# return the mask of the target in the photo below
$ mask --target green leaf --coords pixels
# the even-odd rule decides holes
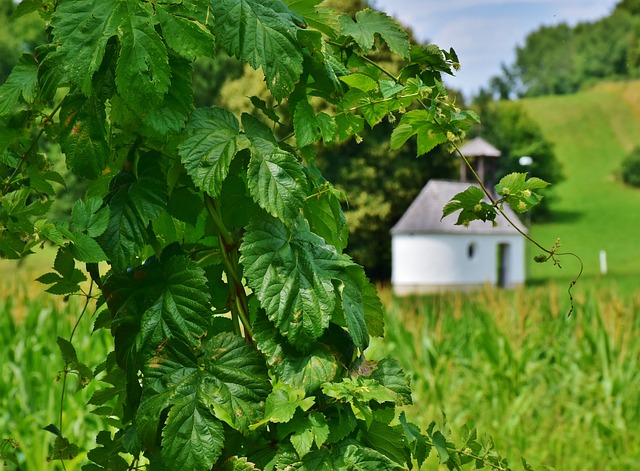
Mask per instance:
[[[322,384],[334,379],[338,371],[338,363],[330,351],[318,345],[313,346],[309,352],[303,354],[292,348],[267,319],[261,317],[254,323],[254,338],[258,348],[265,356],[268,365],[275,370],[278,379],[290,386],[296,388],[300,386],[304,387],[306,394],[310,395],[319,390]]]
[[[409,378],[399,365],[397,360],[392,358],[384,358],[377,363],[377,368],[371,373],[370,378],[374,380],[397,395],[396,402],[401,405],[412,404],[411,390]]]
[[[340,449],[341,457],[340,462],[335,469],[349,469],[365,471],[391,471],[403,468],[378,451],[372,449],[364,446],[360,442],[348,441],[347,444]]]
[[[439,459],[440,463],[445,463],[449,460],[450,456],[447,449],[447,441],[443,434],[439,431],[435,431],[431,437],[435,449],[436,449]]]
[[[536,177],[527,179],[527,173],[511,173],[502,178],[495,188],[496,192],[517,212],[522,213],[528,211],[536,205],[542,200],[542,196],[532,190],[542,189],[550,184]]]
[[[197,470],[209,470],[219,455],[224,445],[224,431],[222,425],[209,410],[202,400],[198,400],[196,390],[191,394],[186,394],[180,390],[181,396],[173,405],[167,418],[166,425],[163,430],[162,455],[167,463],[179,463],[184,469]]]
[[[247,431],[250,424],[262,415],[263,402],[266,398],[269,388],[265,365],[261,355],[245,340],[231,333],[221,333],[206,341],[202,347],[200,361],[196,355],[185,350],[179,350],[171,343],[157,351],[145,370],[147,378],[143,387],[143,396],[136,418],[142,438],[150,431],[151,438],[165,407],[170,409],[162,440],[162,456],[168,462],[181,458],[180,465],[188,469],[201,470],[210,469],[222,450],[224,439],[223,422],[240,431]]]
[[[377,82],[368,76],[360,73],[353,73],[351,74],[340,77],[340,80],[347,84],[352,88],[355,88],[367,92],[375,90],[378,88],[378,82]]]
[[[280,220],[264,216],[255,219],[248,227],[241,248],[241,262],[245,268],[245,273],[249,286],[253,289],[270,319],[274,322],[279,331],[294,345],[301,350],[305,350],[322,335],[328,325],[336,305],[336,294],[331,279],[337,276],[342,261],[333,247],[329,246],[319,237],[310,231],[306,220],[299,218],[291,232]]]
[[[184,58],[191,60],[199,56],[204,56],[211,57],[214,53],[214,37],[205,25],[194,19],[183,16],[170,5],[157,4],[157,14],[163,33],[167,45]]]
[[[95,0],[66,0],[59,3],[51,19],[54,41],[58,46],[55,53],[55,59],[64,69],[70,81],[79,86],[84,95],[90,96],[92,91],[92,76],[99,68],[102,62],[107,42],[111,36],[118,34],[119,23],[122,19],[122,12],[117,11],[118,6],[125,2]]]
[[[79,233],[81,234],[74,234],[71,247],[71,252],[78,261],[89,263],[95,263],[107,260],[107,257],[103,250],[95,239],[85,234]]]
[[[106,230],[100,237],[99,242],[114,267],[119,270],[129,267],[139,254],[147,239],[146,229],[150,222],[161,214],[167,204],[168,195],[166,180],[160,168],[160,163],[154,159],[154,154],[146,154],[141,159],[138,165],[138,178],[131,172],[122,171],[113,179],[111,192],[108,196],[110,215],[109,223]]]
[[[282,382],[277,382],[274,386],[266,401],[264,419],[258,423],[254,425],[250,428],[254,429],[261,425],[271,422],[276,423],[282,423],[289,422],[294,416],[298,408],[304,411],[308,410],[315,402],[313,397],[305,397],[305,390],[303,386],[299,386],[295,387],[289,384]]]
[[[223,421],[237,429],[245,431],[249,423],[261,413],[262,403],[268,390],[265,367],[261,357],[247,342],[233,334],[223,333],[214,337],[202,346],[203,364],[199,364],[198,358],[191,353],[174,349],[171,344],[159,350],[147,366],[148,382],[144,383],[142,400],[135,421],[141,438],[154,440],[159,419],[166,408],[171,408],[162,435],[162,455],[166,462],[178,462],[187,469],[202,470],[210,469],[222,451],[225,435],[222,425]]]
[[[304,211],[305,216],[308,221],[313,232],[324,238],[326,242],[334,246],[340,254],[346,248],[348,240],[348,229],[345,217],[339,200],[337,196],[339,193],[327,181],[324,185],[316,189],[314,194],[305,200]]]
[[[261,207],[274,216],[284,221],[294,220],[299,214],[308,191],[308,186],[305,173],[294,155],[281,149],[274,144],[274,139],[270,131],[263,125],[253,118],[245,114],[243,118],[243,126],[252,145],[248,173],[249,191],[252,197]]]
[[[262,66],[265,76],[267,85],[276,100],[281,100],[292,91],[301,74],[303,58],[296,36],[297,27],[294,15],[281,0],[221,0],[212,3],[212,11],[215,17],[215,35],[220,45],[231,54],[248,63],[255,69]]]
[[[364,272],[363,268],[354,264],[353,265],[345,267],[344,271],[337,276],[338,283],[336,283],[337,292],[341,300],[337,307],[338,314],[345,322],[353,341],[356,346],[366,348],[369,342],[369,334],[367,324],[367,319],[373,323],[378,324],[382,322],[383,316],[382,306],[380,302],[376,304],[371,298],[366,306],[368,312],[365,315],[365,306],[363,297],[366,287],[370,284]],[[373,291],[367,289],[367,295],[377,297],[374,287]]]
[[[224,180],[227,176],[232,159],[243,145],[239,132],[239,123],[232,113],[220,108],[208,108],[195,111],[189,119],[179,147],[179,154],[187,172],[198,187],[215,197],[220,194]]]
[[[412,110],[403,115],[399,124],[392,133],[391,140],[391,149],[399,149],[412,135],[417,135],[417,155],[419,156],[427,153],[437,145],[447,141],[446,135],[438,128],[434,122],[434,117],[428,112],[424,110]]]
[[[332,142],[335,136],[337,130],[335,122],[330,116],[325,113],[320,113],[316,115],[313,108],[306,100],[301,100],[296,106],[294,113],[294,129],[296,137],[296,143],[299,148],[312,144],[318,141],[322,138],[327,144]]]
[[[191,62],[173,55],[169,55],[169,64],[171,71],[171,82],[167,93],[159,104],[145,108],[140,116],[142,123],[142,133],[152,138],[165,138],[182,130],[189,114],[192,110],[193,96],[192,79],[193,67]]]
[[[168,58],[168,53],[162,40],[155,29],[156,20],[150,3],[126,1],[117,3],[123,9],[119,13],[118,35],[121,42],[120,54],[117,62],[115,83],[119,93],[126,104],[136,113],[141,113],[151,105],[155,105],[160,103],[169,89],[171,73]]]
[[[298,455],[302,458],[311,451],[314,443],[319,450],[329,437],[329,427],[323,414],[319,412],[314,411],[305,416],[299,415],[291,421],[284,424],[278,431],[286,435],[291,434],[290,440]]]
[[[406,59],[409,59],[410,45],[408,35],[402,27],[394,19],[382,12],[369,9],[365,9],[356,13],[355,17],[355,21],[347,14],[341,15],[339,19],[343,34],[352,36],[358,45],[366,52],[370,51],[374,45],[374,38],[375,34],[379,34],[389,47],[391,51]]]
[[[334,9],[322,5],[318,6],[323,0],[284,0],[290,9],[301,16],[310,28],[316,29],[330,37],[334,37],[338,36],[339,22],[337,13]]]
[[[95,97],[87,98],[77,93],[66,96],[60,111],[60,145],[66,156],[67,166],[75,173],[80,176],[92,179],[97,178],[106,167],[111,153],[108,141],[108,132],[106,119],[105,104]]]
[[[101,198],[97,197],[89,197],[86,201],[78,200],[74,205],[72,209],[72,223],[74,227],[74,231],[77,233],[81,232],[86,234],[91,237],[96,237],[102,234],[108,226],[109,220],[109,212],[108,208],[104,206]]]
[[[491,205],[483,201],[485,195],[482,189],[476,186],[470,186],[469,188],[455,195],[449,203],[447,203],[443,209],[443,218],[461,209],[456,225],[467,225],[472,221],[476,220],[489,221],[494,221],[497,215],[495,208]]]
[[[405,466],[411,464],[411,457],[409,451],[406,446],[402,425],[392,426],[374,420],[369,428],[361,431],[360,438],[363,444],[383,454],[400,466]]]
[[[0,116],[8,115],[17,111],[17,106],[21,99],[28,103],[33,103],[36,97],[38,86],[38,64],[33,56],[29,54],[23,54],[12,70],[4,84],[0,88]]]
[[[431,449],[430,445],[427,445],[425,438],[418,427],[412,424],[407,422],[404,410],[400,415],[399,420],[403,428],[405,436],[408,446],[411,451],[412,455],[417,462],[419,467],[421,468],[424,462],[429,455]]]

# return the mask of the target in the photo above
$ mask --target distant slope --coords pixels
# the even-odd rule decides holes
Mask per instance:
[[[561,238],[562,250],[575,252],[583,258],[586,276],[599,274],[599,250],[607,251],[609,274],[613,276],[637,276],[640,283],[640,189],[632,189],[622,184],[617,176],[621,162],[632,148],[640,144],[640,82],[626,82],[599,85],[592,89],[574,95],[541,97],[523,100],[523,104],[533,119],[540,125],[545,136],[553,145],[567,179],[555,188],[556,201],[552,204],[553,222],[533,226],[532,235],[548,246],[552,245],[557,237]],[[531,264],[530,276],[535,279],[556,278],[569,278],[574,275],[577,264],[567,258],[562,270],[546,265]],[[538,253],[532,247],[532,255]]]

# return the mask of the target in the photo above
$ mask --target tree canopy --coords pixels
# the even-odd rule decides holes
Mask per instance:
[[[573,26],[563,23],[552,26],[543,26],[526,37],[524,44],[516,48],[516,58],[513,64],[503,66],[502,73],[491,79],[488,88],[493,95],[500,98],[572,93],[597,81],[636,78],[640,76],[640,3],[636,0],[621,0],[610,15],[594,22],[583,22]]]

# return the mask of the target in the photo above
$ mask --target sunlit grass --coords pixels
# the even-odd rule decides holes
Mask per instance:
[[[542,243],[550,247],[559,236],[565,250],[577,253],[585,261],[585,274],[595,276],[600,272],[599,253],[602,249],[607,253],[609,273],[615,276],[639,275],[640,245],[640,190],[623,185],[618,175],[621,162],[634,147],[640,145],[640,81],[605,84],[574,95],[564,96],[552,96],[523,100],[524,107],[540,126],[546,139],[552,143],[566,179],[554,189],[557,197],[551,205],[553,217],[550,222],[532,227],[532,235]],[[565,258],[566,269],[551,271],[534,263],[530,273],[537,279],[568,277],[575,270],[576,262]]]
[[[552,466],[559,470],[627,470],[640,468],[640,340],[640,318],[636,314],[640,308],[640,296],[628,293],[622,297],[614,288],[579,292],[575,297],[576,309],[568,319],[565,286],[549,285],[509,292],[490,289],[471,294],[452,294],[424,297],[394,298],[386,288],[381,291],[387,308],[385,341],[375,345],[376,355],[389,354],[400,359],[405,369],[411,372],[415,403],[406,410],[412,421],[422,426],[441,418],[444,411],[453,431],[467,423],[492,436],[498,449],[515,465],[523,455],[531,464]]]
[[[43,286],[32,282],[32,273],[17,270],[11,278],[3,277],[0,287],[0,403],[0,439],[13,439],[18,446],[17,450],[7,444],[1,450],[10,469],[38,470],[43,469],[62,469],[60,463],[47,461],[56,436],[42,428],[50,424],[60,427],[61,395],[62,389],[61,374],[64,364],[56,342],[57,337],[68,338],[82,311],[82,300],[74,297],[65,302],[60,296],[50,296],[43,293]],[[101,420],[91,414],[87,402],[95,389],[95,384],[81,390],[72,373],[67,380],[67,392],[62,408],[62,432],[69,440],[78,444],[85,451],[95,446],[95,434],[103,426]],[[104,360],[111,343],[106,331],[91,335],[93,321],[91,308],[81,321],[74,342],[80,360],[92,368]],[[75,459],[66,463],[66,470],[79,469],[86,453],[82,452]]]

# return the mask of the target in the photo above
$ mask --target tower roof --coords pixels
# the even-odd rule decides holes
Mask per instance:
[[[464,156],[469,157],[500,157],[501,151],[496,148],[480,137],[477,137],[467,142],[462,147],[461,145],[460,151]]]

